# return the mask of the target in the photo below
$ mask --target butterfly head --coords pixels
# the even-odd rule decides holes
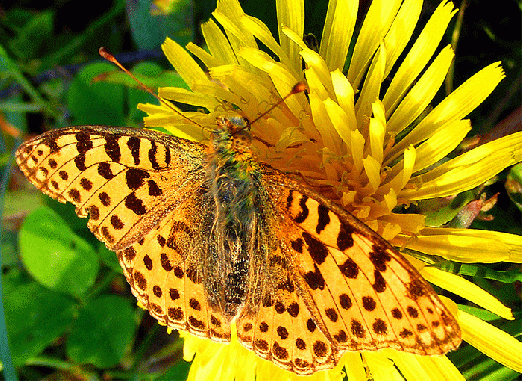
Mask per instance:
[[[250,132],[250,123],[245,119],[241,117],[234,117],[230,118],[217,118],[217,128],[212,131],[210,150],[220,159],[226,161],[232,161],[237,163],[244,162],[242,163],[251,162],[253,157],[251,145],[252,139]]]

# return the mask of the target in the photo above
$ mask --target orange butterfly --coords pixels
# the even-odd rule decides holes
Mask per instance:
[[[333,367],[345,351],[390,348],[423,355],[440,355],[457,348],[461,342],[459,325],[428,283],[389,243],[343,209],[311,189],[298,178],[256,161],[251,151],[249,127],[242,119],[218,119],[209,146],[149,130],[92,126],[66,128],[48,132],[22,144],[17,153],[17,162],[30,181],[46,194],[60,201],[74,203],[80,217],[89,217],[88,226],[95,235],[116,253],[133,293],[150,314],[169,327],[218,341],[231,341],[231,322],[236,324],[240,343],[261,357],[298,374],[308,374]]]

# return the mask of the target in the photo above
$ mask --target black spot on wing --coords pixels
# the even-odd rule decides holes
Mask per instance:
[[[162,195],[162,191],[154,180],[148,180],[149,191],[149,195],[155,197]]]
[[[326,246],[320,241],[315,238],[305,231],[302,235],[308,247],[308,250],[314,262],[320,265],[324,262],[328,254],[328,250]]]
[[[129,148],[131,152],[131,154],[133,158],[134,165],[139,165],[140,163],[140,149],[141,139],[140,139],[136,137],[130,137],[128,141],[127,140],[127,145]]]
[[[299,201],[300,210],[298,215],[294,218],[294,221],[299,224],[300,224],[305,221],[309,214],[309,210],[306,204],[308,198],[306,195],[302,195],[301,199]]]
[[[313,290],[319,289],[322,290],[325,288],[325,281],[320,271],[315,263],[314,264],[314,271],[309,271],[303,276],[309,287]]]
[[[375,270],[374,273],[375,281],[373,285],[372,286],[375,291],[379,293],[381,293],[385,291],[387,287],[386,281],[385,280],[381,273],[377,270]]]
[[[138,199],[134,193],[132,193],[125,197],[125,206],[132,211],[137,215],[141,215],[146,214],[147,210],[141,199]]]
[[[329,209],[325,206],[321,204],[319,204],[318,209],[318,222],[316,226],[316,233],[319,234],[324,230],[329,223],[330,222]]]
[[[144,183],[144,179],[145,179],[150,177],[147,171],[141,169],[135,168],[130,168],[126,173],[126,183],[130,190],[135,190],[141,187]]]
[[[374,265],[377,270],[380,271],[385,271],[387,266],[387,262],[391,261],[391,257],[387,251],[387,249],[376,245],[375,244],[372,248],[372,252],[369,254],[369,258]]]
[[[290,243],[293,249],[299,253],[302,253],[303,251],[303,246],[304,244],[303,239],[299,238],[298,238]]]
[[[101,162],[98,166],[98,174],[102,177],[107,180],[110,180],[116,176],[113,174],[109,163],[105,162]]]
[[[74,162],[78,170],[83,172],[84,171],[87,169],[85,162],[85,154],[80,154],[74,158]]]
[[[339,268],[342,274],[346,277],[350,279],[356,279],[359,273],[359,268],[357,264],[352,259],[348,257],[343,264],[340,265]]]
[[[120,162],[121,158],[121,153],[120,148],[118,142],[120,138],[120,135],[108,135],[106,138],[105,151],[106,153],[112,161],[116,162]]]
[[[54,139],[48,139],[42,142],[42,143],[48,146],[51,154],[53,154],[59,151],[60,148],[59,148],[56,140]],[[27,148],[30,149],[29,145]]]
[[[75,136],[77,141],[76,146],[77,150],[80,154],[84,154],[89,150],[93,148],[93,143],[90,137],[89,133],[88,133],[84,131],[79,131]]]
[[[344,251],[350,248],[354,245],[354,241],[352,236],[353,232],[353,228],[352,230],[347,224],[341,223],[340,228],[337,239],[337,245],[339,249],[339,250]]]
[[[158,151],[157,144],[153,141],[151,141],[151,147],[149,150],[148,154],[149,160],[153,169],[160,169],[160,167],[157,161],[157,160],[156,156]]]

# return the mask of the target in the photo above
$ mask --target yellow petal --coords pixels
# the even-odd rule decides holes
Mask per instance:
[[[378,233],[386,240],[390,240],[392,239],[398,234],[402,231],[402,227],[400,225],[387,223],[383,224],[380,223]],[[382,227],[381,229],[381,225],[385,225]]]
[[[390,180],[379,189],[379,194],[388,193],[390,189],[394,190],[397,195],[400,192],[408,182],[410,180],[416,160],[417,156],[417,151],[414,146],[410,146],[403,152],[404,158],[392,167],[387,176]]]
[[[401,227],[403,231],[410,232],[416,234],[425,227],[425,216],[420,214],[398,214],[392,213],[387,216],[381,217],[381,220],[397,224]],[[391,242],[396,246],[401,246],[399,245],[395,245],[395,241]]]
[[[419,362],[430,376],[430,379],[437,380],[445,380],[464,381],[465,379],[458,369],[455,366],[446,356],[418,356],[418,360]]]
[[[472,127],[470,120],[465,119],[453,122],[446,125],[435,133],[418,147],[417,150],[418,159],[414,167],[414,172],[417,172],[426,168],[434,164],[447,155],[460,144]]]
[[[278,34],[281,47],[290,61],[289,65],[298,73],[301,71],[301,57],[299,53],[300,48],[286,36],[283,30],[283,26],[287,27],[296,33],[301,39],[304,32],[304,0],[276,0],[276,6],[278,22]]]
[[[339,365],[346,367],[346,372],[349,380],[362,381],[367,381],[366,371],[361,356],[361,352],[346,352],[342,357],[339,363]]]
[[[359,88],[360,82],[364,75],[372,57],[381,44],[399,8],[401,1],[397,0],[374,0],[371,4],[360,31],[354,50],[350,64],[347,77],[354,88]]]
[[[218,26],[213,20],[210,20],[202,24],[202,33],[211,55],[215,58],[216,62],[211,66],[216,66],[233,63],[237,63],[237,58],[233,50],[230,45],[229,41]]]
[[[363,356],[372,376],[375,381],[403,381],[403,378],[394,365],[386,356],[379,352],[363,352]]]
[[[300,52],[307,66],[307,71],[313,69],[321,83],[325,87],[328,92],[328,96],[332,97],[334,96],[333,85],[331,81],[331,77],[330,72],[325,62],[320,55],[311,49],[305,48]]]
[[[415,25],[417,24],[422,7],[422,1],[418,0],[405,0],[402,4],[389,30],[384,39],[384,45],[387,52],[385,73],[384,76],[387,77],[394,65],[396,61],[403,51],[403,50],[410,41]]]
[[[408,381],[428,380],[432,381],[465,380],[456,367],[444,356],[421,356],[403,352],[386,350],[386,354],[391,358]]]
[[[196,81],[207,81],[208,79],[205,73],[201,68],[187,52],[187,51],[178,44],[169,38],[168,37],[162,45],[162,48],[166,56],[177,72],[189,87]]]
[[[430,60],[435,50],[438,46],[455,11],[452,3],[445,1],[439,5],[417,39],[415,43],[401,64],[388,89],[384,100],[384,104],[392,108],[396,105]]]
[[[351,135],[349,127],[350,120],[348,116],[342,108],[335,102],[329,98],[322,102],[328,114],[329,118],[340,137],[343,140],[347,147],[350,147],[351,145],[350,141]]]
[[[186,49],[195,56],[208,68],[219,65],[218,59],[217,59],[207,52],[207,51],[191,42],[190,42],[186,45]]]
[[[354,163],[354,174],[359,174],[362,170],[364,166],[363,163],[363,155],[365,143],[365,139],[359,130],[354,130],[350,132],[351,137],[350,140],[351,144],[350,149]]]
[[[380,184],[381,180],[380,175],[380,170],[381,168],[380,163],[370,156],[363,159],[363,164],[370,184],[373,191],[372,194],[377,189]]]
[[[381,164],[383,159],[383,153],[384,141],[385,135],[386,121],[384,117],[384,109],[381,102],[378,101],[372,104],[372,108],[374,117],[370,118],[369,129],[370,147],[371,155],[375,160]]]
[[[384,74],[385,56],[385,51],[384,46],[381,46],[373,60],[366,78],[358,100],[355,106],[358,124],[358,126],[366,125],[369,117],[370,117],[373,103],[378,99]]]
[[[466,299],[492,312],[499,316],[510,320],[514,319],[510,309],[502,304],[500,301],[486,291],[469,281],[457,275],[433,267],[425,266],[420,271],[421,275],[430,282],[434,284]]]
[[[518,372],[522,372],[522,343],[505,332],[482,320],[474,316],[463,311],[459,311],[457,317],[462,333],[462,338],[470,344],[494,360]]]
[[[398,98],[391,98],[389,95],[384,97],[383,102],[389,118],[387,125],[387,131],[391,133],[397,133],[408,127],[425,109],[430,103],[442,84],[454,57],[454,53],[450,45],[440,52],[432,63],[418,81],[411,89],[402,100],[397,108],[394,106]]]
[[[241,47],[246,47],[257,48],[257,44],[253,35],[245,28],[241,22],[244,13],[238,0],[225,0],[217,2],[217,9],[212,14],[225,30],[228,38],[233,49],[237,50]]]
[[[430,137],[440,128],[446,124],[462,119],[477,107],[494,89],[504,76],[503,71],[497,62],[483,69],[477,73],[460,86],[430,112],[407,136],[394,146],[392,156],[411,144],[415,145]]]
[[[328,6],[328,10],[322,35],[319,53],[324,59],[330,71],[338,69],[342,70],[345,63],[357,16],[358,0],[351,1],[339,0],[330,0]]]
[[[280,61],[287,61],[288,57],[281,47],[277,42],[266,25],[260,20],[252,16],[244,15],[241,20],[242,23],[246,29],[247,29],[258,39],[266,46],[278,57]]]
[[[331,78],[335,93],[336,99],[339,105],[343,109],[346,114],[347,120],[348,118],[346,128],[350,130],[354,130],[357,128],[357,124],[354,105],[354,92],[353,88],[350,83],[344,75],[340,70],[336,70],[331,73]]]
[[[326,147],[337,156],[341,155],[342,151],[342,141],[336,131],[329,117],[326,109],[323,103],[316,94],[312,92],[309,96],[310,104],[314,122],[320,134],[324,144],[324,147]]]
[[[504,262],[511,262],[522,263],[522,236],[492,231],[484,230],[441,228],[424,228],[418,236],[413,240],[408,240],[401,243],[408,248],[428,254],[442,256],[451,260],[468,263],[479,262],[489,263]]]
[[[412,178],[411,182],[421,185],[418,189],[403,189],[399,196],[411,200],[416,200],[453,195],[473,188],[488,180],[507,167],[522,161],[522,132],[518,132],[482,145],[463,154],[437,167],[433,170],[419,176]]]
[[[203,107],[208,110],[212,110],[220,104],[214,96],[217,93],[214,85],[210,83],[211,93],[206,93],[196,92],[176,87],[163,87],[158,89],[158,95],[163,98],[185,104],[192,105],[199,107]],[[221,87],[221,93],[224,94],[226,93],[230,94]]]

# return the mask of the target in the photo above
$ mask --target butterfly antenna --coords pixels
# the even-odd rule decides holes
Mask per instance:
[[[302,82],[300,82],[295,85],[289,93],[274,104],[267,110],[265,111],[261,114],[255,119],[249,123],[251,125],[263,117],[268,114],[282,103],[284,103],[286,99],[295,94],[297,94],[306,90],[306,85]]]
[[[151,94],[163,104],[176,113],[191,123],[201,127],[198,123],[189,118],[175,108],[174,108],[172,104],[163,98],[159,96],[150,88],[141,81],[120,63],[105,47],[99,47],[99,55],[108,61],[113,63],[119,67],[123,71],[128,75],[141,86],[143,90]]]

